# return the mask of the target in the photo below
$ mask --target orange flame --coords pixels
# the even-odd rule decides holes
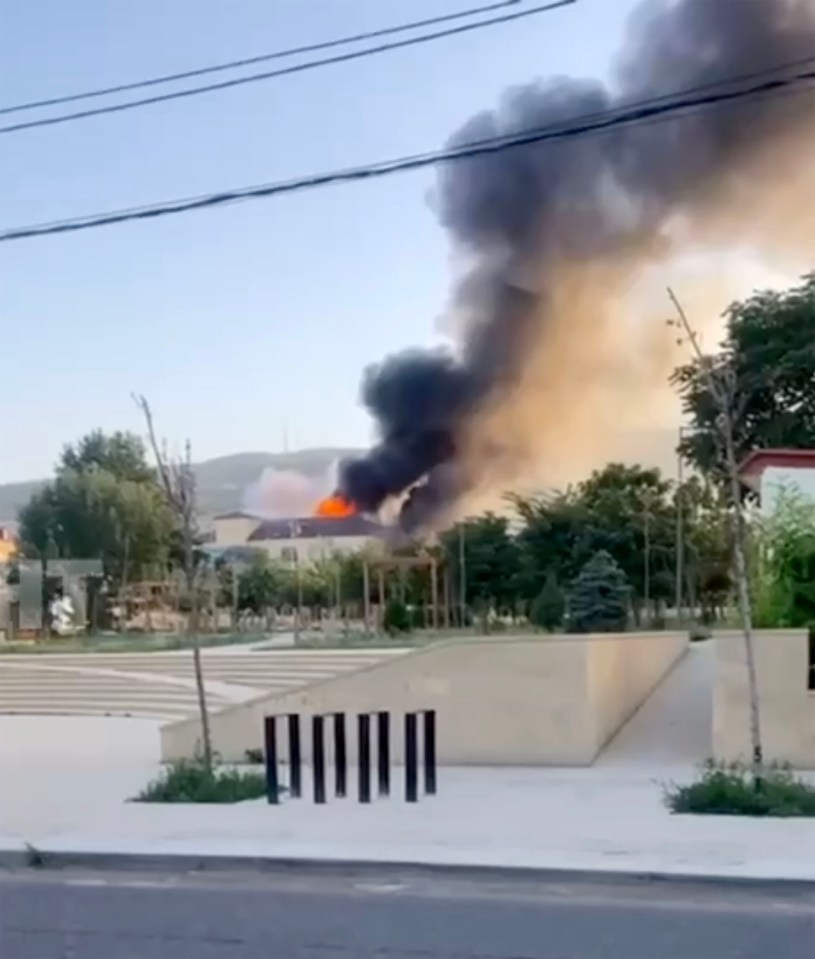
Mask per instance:
[[[357,511],[354,505],[339,495],[334,495],[322,500],[317,506],[314,514],[321,517],[338,518],[348,517],[356,514]]]

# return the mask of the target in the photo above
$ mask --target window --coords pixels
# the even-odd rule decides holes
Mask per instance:
[[[283,547],[281,551],[281,558],[283,562],[293,564],[297,562],[297,549],[294,547]]]
[[[815,626],[810,626],[808,636],[808,654],[807,689],[811,691],[815,691]]]

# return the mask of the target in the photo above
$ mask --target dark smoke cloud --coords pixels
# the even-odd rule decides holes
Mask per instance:
[[[771,176],[746,189],[757,160],[795,154],[810,163],[815,151],[815,97],[811,91],[802,95],[757,98],[737,107],[697,109],[667,122],[648,122],[599,135],[514,149],[449,165],[440,174],[439,216],[469,267],[453,295],[453,311],[462,318],[464,332],[458,353],[408,351],[366,371],[362,399],[378,425],[381,440],[365,457],[343,465],[340,490],[363,510],[374,511],[388,498],[409,492],[401,514],[404,528],[429,527],[500,462],[511,472],[533,453],[551,410],[540,409],[540,417],[515,415],[546,396],[539,359],[567,334],[586,351],[599,348],[604,288],[589,296],[583,286],[595,282],[600,268],[610,287],[623,286],[665,244],[671,223],[680,219],[697,231],[729,205],[776,188]],[[500,109],[475,115],[451,140],[452,146],[552,125],[769,68],[815,54],[815,0],[668,0],[646,4],[635,16],[617,70],[614,92],[593,81],[561,79],[509,90]],[[564,277],[580,294],[582,312],[566,315]],[[545,403],[558,403],[551,390]]]

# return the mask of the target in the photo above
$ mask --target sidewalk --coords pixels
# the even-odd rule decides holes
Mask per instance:
[[[664,767],[647,771],[618,762],[587,769],[440,769],[438,794],[411,806],[404,803],[401,771],[395,771],[392,798],[361,807],[353,798],[316,806],[308,798],[272,807],[261,801],[231,806],[163,806],[126,803],[157,771],[157,725],[146,721],[0,717],[0,851],[22,850],[29,844],[42,852],[148,856],[228,857],[501,867],[617,873],[815,881],[815,822],[811,820],[754,820],[726,817],[671,816],[661,804],[661,782],[691,776],[692,766]],[[356,782],[349,776],[352,796]]]

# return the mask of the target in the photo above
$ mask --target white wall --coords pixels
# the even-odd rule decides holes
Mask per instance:
[[[806,630],[758,630],[754,635],[755,656],[760,708],[761,730],[766,760],[784,762],[803,769],[815,768],[815,692],[807,689],[808,659]],[[716,679],[714,689],[714,725],[713,738],[714,754],[717,759],[729,762],[750,760],[748,680],[743,635],[734,633],[716,635]]]
[[[761,476],[760,495],[762,513],[766,516],[771,515],[776,507],[779,496],[783,490],[796,491],[811,499],[815,502],[815,469],[771,467],[766,468]]]
[[[589,765],[607,740],[633,714],[688,647],[684,633],[657,633],[585,636],[517,637],[456,640],[409,653],[353,674],[346,674],[286,694],[268,694],[212,716],[213,748],[227,760],[241,761],[247,748],[261,748],[264,715],[297,712],[306,716],[345,711],[353,722],[358,711],[390,710],[398,722],[406,710],[435,709],[438,714],[438,756],[441,763],[452,765]],[[199,736],[199,720],[191,719],[162,727],[162,757],[167,760],[193,755]],[[394,730],[394,762],[401,762],[401,730]],[[349,757],[354,762],[354,736],[349,739]]]

